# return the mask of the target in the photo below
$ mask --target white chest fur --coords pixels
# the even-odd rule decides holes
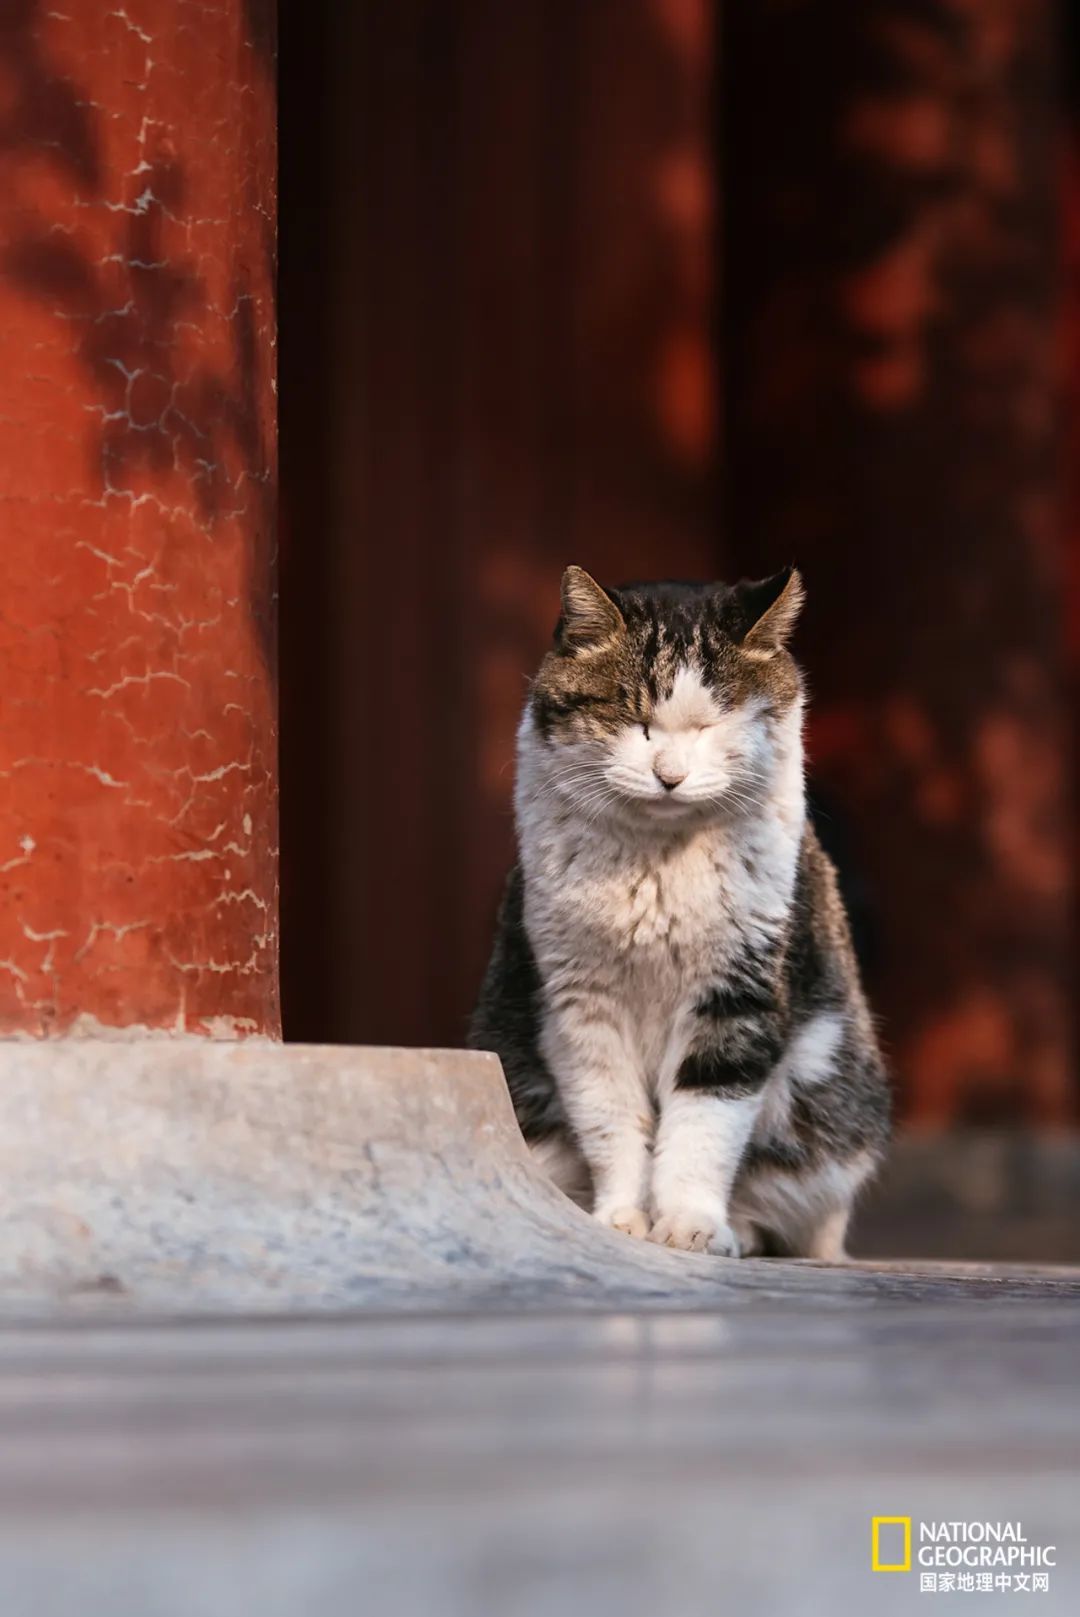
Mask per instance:
[[[588,783],[578,799],[558,788],[567,767],[535,734],[527,712],[520,729],[516,801],[519,850],[525,885],[525,922],[551,1013],[568,1010],[571,1020],[607,1026],[656,1087],[673,1068],[697,1003],[712,989],[721,986],[734,960],[773,939],[789,913],[804,819],[800,720],[797,711],[774,757],[773,779],[752,813],[717,813],[674,828],[649,817],[590,812],[595,801]],[[580,783],[580,770],[568,776]]]
[[[628,1039],[638,1047],[644,1066],[657,1084],[674,1036],[705,993],[722,983],[734,959],[773,936],[790,908],[798,846],[790,830],[766,814],[751,826],[709,825],[686,837],[640,842],[549,816],[522,828],[521,849],[526,888],[526,923],[542,979],[551,995],[589,996],[605,1014],[617,1016]]]

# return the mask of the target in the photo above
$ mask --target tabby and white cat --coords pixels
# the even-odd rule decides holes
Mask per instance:
[[[666,583],[605,590],[579,567],[566,570],[555,640],[531,687],[518,736],[516,803],[519,862],[511,875],[470,1042],[500,1054],[525,1138],[555,1181],[610,1227],[669,1246],[733,1256],[767,1252],[840,1260],[854,1195],[881,1158],[889,1127],[888,1089],[832,868],[806,818],[803,773],[803,683],[786,645],[803,599],[797,572],[732,587]]]

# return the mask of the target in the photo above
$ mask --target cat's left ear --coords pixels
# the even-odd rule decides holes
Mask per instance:
[[[564,572],[561,585],[562,614],[556,628],[556,642],[560,650],[574,654],[598,649],[625,629],[625,623],[616,601],[586,572],[578,566],[568,566]]]
[[[771,656],[785,645],[794,628],[805,597],[805,590],[800,573],[794,566],[790,566],[761,581],[742,581],[735,588],[746,625],[741,642],[743,649],[763,657]]]

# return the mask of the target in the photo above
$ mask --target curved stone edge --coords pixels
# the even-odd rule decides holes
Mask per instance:
[[[0,1233],[0,1307],[5,1313],[118,1311],[143,1315],[261,1313],[485,1307],[714,1307],[803,1296],[827,1304],[919,1295],[1022,1296],[1034,1282],[1024,1272],[915,1266],[831,1269],[807,1264],[729,1261],[657,1249],[600,1228],[540,1175],[519,1133],[498,1058],[474,1052],[307,1046],[178,1039],[0,1044],[0,1177],[7,1205]],[[1080,1275],[1064,1270],[1038,1287],[1080,1296]]]

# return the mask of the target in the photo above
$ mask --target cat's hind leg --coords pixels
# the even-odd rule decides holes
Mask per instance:
[[[802,1243],[804,1250],[796,1255],[829,1263],[843,1263],[847,1258],[845,1239],[851,1212],[851,1202],[844,1206],[838,1207],[823,1215],[816,1223],[809,1226],[803,1231]]]
[[[763,1233],[750,1219],[742,1217],[733,1209],[730,1219],[731,1228],[736,1240],[740,1257],[745,1258],[765,1255],[766,1244]]]
[[[529,1143],[531,1155],[544,1174],[571,1200],[586,1211],[591,1211],[593,1200],[593,1188],[592,1177],[584,1157],[567,1133],[561,1132]]]
[[[797,1170],[762,1165],[738,1182],[733,1198],[733,1223],[749,1222],[763,1231],[765,1248],[779,1255],[841,1264],[846,1258],[846,1233],[856,1195],[876,1164],[871,1152],[862,1152],[845,1162],[832,1162]]]

